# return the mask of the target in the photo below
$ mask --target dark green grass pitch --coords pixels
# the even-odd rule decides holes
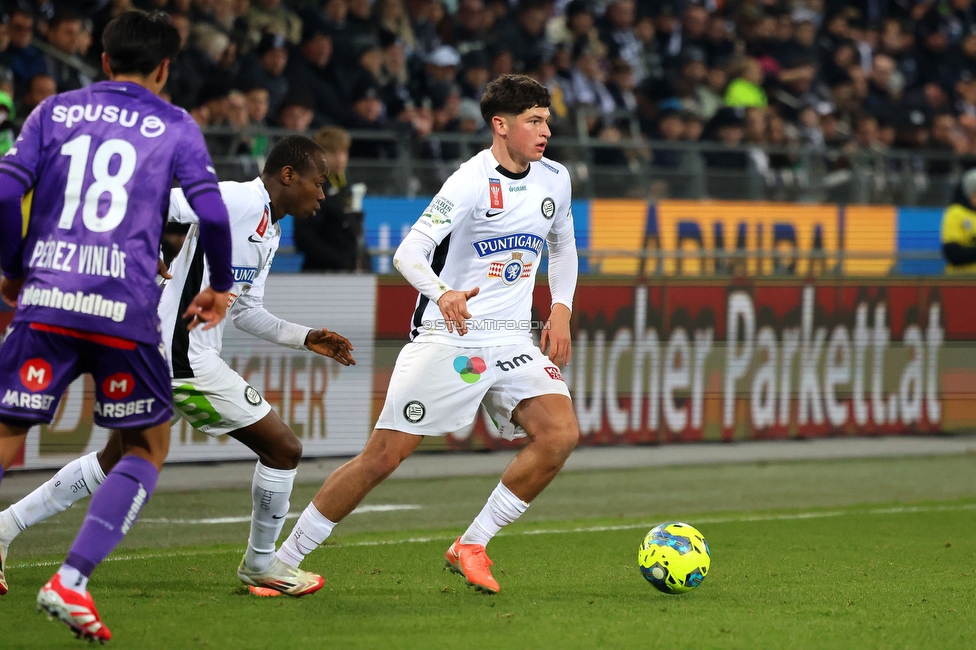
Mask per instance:
[[[162,494],[147,507],[140,532],[95,572],[91,587],[118,648],[437,648],[460,647],[540,648],[974,648],[976,640],[976,457],[794,463],[564,474],[518,523],[508,527],[488,548],[503,592],[493,597],[475,594],[460,577],[443,571],[443,551],[477,509],[494,480],[392,481],[371,496],[369,502],[421,505],[420,510],[352,515],[325,546],[309,557],[305,567],[325,574],[326,587],[304,599],[259,599],[247,596],[234,577],[247,524],[217,525],[148,523],[178,513],[177,502],[199,499],[219,506],[217,511],[193,508],[192,517],[231,516],[247,513],[246,492]],[[28,531],[14,543],[8,575],[12,592],[0,600],[0,648],[79,647],[63,626],[34,612],[34,596],[60,560],[46,545],[68,544],[83,510]],[[681,597],[660,594],[642,579],[636,565],[637,546],[653,523],[679,519],[700,527],[712,549],[712,569],[700,588]],[[311,487],[292,502],[304,504]]]

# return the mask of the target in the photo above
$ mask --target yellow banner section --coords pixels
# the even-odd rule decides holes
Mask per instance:
[[[633,251],[631,256],[610,255],[591,259],[591,268],[603,273],[620,274],[710,275],[715,274],[758,275],[815,275],[842,270],[848,273],[874,275],[888,273],[896,245],[896,213],[894,207],[856,207],[758,202],[667,201],[650,204],[642,201],[594,200],[591,204],[591,247],[596,251]]]
[[[602,251],[616,250],[625,251],[633,251],[635,254],[623,257],[615,256],[600,258],[591,258],[590,265],[591,272],[621,274],[637,274],[639,267],[639,260],[636,253],[644,247],[644,236],[648,214],[648,202],[638,200],[601,200],[597,199],[590,202],[591,228],[590,245],[593,250]]]
[[[887,275],[895,263],[894,254],[897,248],[897,209],[893,206],[848,206],[843,208],[844,240],[845,259],[843,268],[846,273],[854,275]]]

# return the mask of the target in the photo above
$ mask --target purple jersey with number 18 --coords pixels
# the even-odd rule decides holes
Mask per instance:
[[[147,343],[160,342],[157,306],[161,292],[155,281],[160,240],[168,210],[170,191],[175,177],[190,200],[220,189],[200,129],[185,111],[167,103],[139,84],[107,81],[45,99],[29,116],[14,147],[0,162],[0,173],[16,179],[33,192],[28,230],[22,249],[24,284],[14,322],[38,322],[90,331]]]

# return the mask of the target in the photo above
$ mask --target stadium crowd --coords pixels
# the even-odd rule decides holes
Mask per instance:
[[[609,143],[634,135],[658,142],[655,147],[609,153],[607,162],[625,164],[627,155],[649,156],[655,166],[677,166],[682,156],[659,141],[709,141],[726,144],[802,145],[822,150],[882,152],[892,147],[976,157],[976,8],[972,0],[794,0],[662,0],[250,0],[80,0],[62,5],[48,0],[7,2],[0,32],[0,105],[21,121],[46,95],[86,85],[100,69],[100,32],[112,17],[133,7],[169,11],[183,38],[183,47],[172,69],[167,91],[172,101],[188,110],[201,125],[272,125],[301,130],[333,124],[349,129],[395,129],[415,135],[417,143],[433,132],[475,133],[484,128],[477,102],[487,81],[502,73],[525,72],[548,86],[552,94],[553,132],[574,135],[584,128],[590,136]],[[745,166],[744,152],[705,153],[709,167]],[[352,156],[384,155],[383,146],[354,141]],[[256,138],[233,145],[260,156],[268,143]],[[450,153],[433,150],[430,156],[448,158]]]

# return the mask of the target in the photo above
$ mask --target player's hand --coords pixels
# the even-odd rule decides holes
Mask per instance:
[[[351,353],[354,348],[346,337],[323,328],[319,330],[312,330],[306,335],[305,345],[308,349],[318,354],[335,359],[339,363],[345,366],[357,365]]]
[[[226,315],[230,298],[229,292],[218,292],[208,287],[197,294],[182,317],[185,320],[189,320],[187,329],[192,330],[202,323],[207,324],[203,327],[204,331],[214,328]]]
[[[445,320],[448,332],[452,332],[456,329],[459,335],[462,336],[467,333],[466,320],[472,318],[466,307],[467,300],[477,295],[480,290],[479,286],[467,291],[459,291],[451,290],[444,293],[436,302]]]
[[[561,367],[569,364],[571,353],[571,338],[570,327],[571,311],[564,304],[558,303],[553,305],[550,317],[541,333],[540,344],[541,351],[548,356],[555,365]],[[547,343],[549,350],[547,354]]]
[[[10,279],[4,276],[0,280],[0,295],[2,295],[3,302],[12,308],[16,308],[18,298],[26,278]]]
[[[168,269],[165,263],[162,259],[157,259],[157,272],[163,279],[168,280],[172,279],[172,275],[168,271]]]

